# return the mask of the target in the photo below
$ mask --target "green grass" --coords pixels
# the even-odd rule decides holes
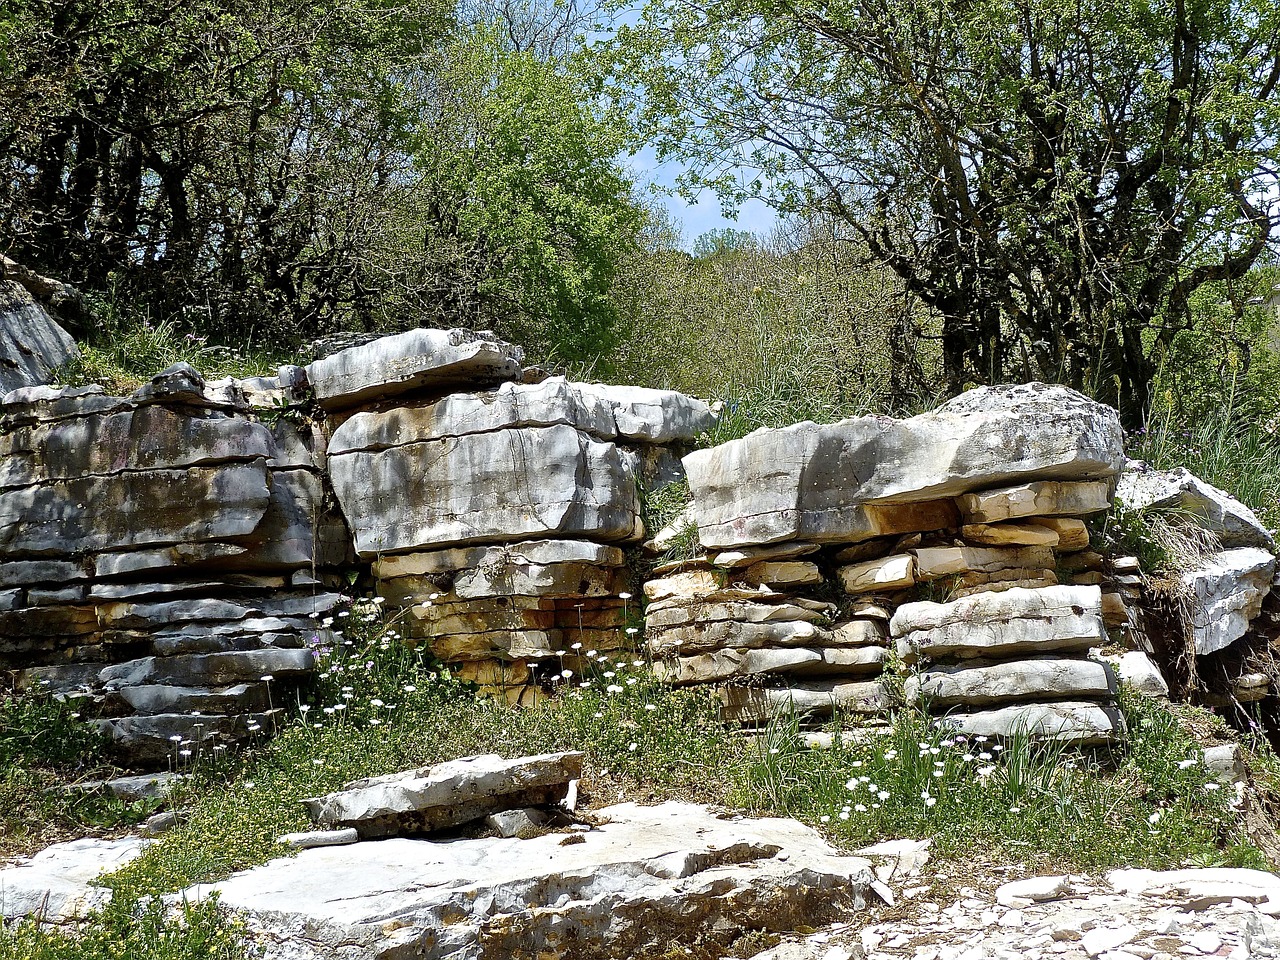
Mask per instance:
[[[91,299],[88,305],[97,322],[88,342],[79,344],[81,354],[58,371],[55,381],[70,386],[101,384],[109,394],[127,394],[151,379],[156,374],[176,362],[188,362],[208,380],[229,376],[240,378],[257,375],[274,375],[277,367],[288,358],[251,346],[239,348],[210,344],[206,337],[179,329],[169,321],[154,322],[148,317],[108,300]]]
[[[1235,865],[1266,868],[1265,858],[1245,835],[1242,817],[1229,805],[1235,794],[1212,778],[1196,758],[1201,756],[1195,742],[1168,708],[1127,693],[1122,702],[1130,733],[1125,748],[1114,753],[1069,751],[1016,737],[1003,745],[956,735],[931,727],[918,714],[900,713],[892,733],[872,744],[846,745],[826,751],[803,751],[794,732],[781,724],[760,748],[744,787],[756,810],[786,813],[819,827],[840,844],[855,847],[894,837],[929,837],[937,854],[958,864],[970,861],[1017,861],[1048,869],[1102,870],[1123,866]]]

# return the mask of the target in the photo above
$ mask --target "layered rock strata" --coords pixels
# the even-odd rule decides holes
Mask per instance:
[[[308,368],[309,378],[331,417],[328,469],[361,558],[369,563],[407,641],[425,645],[442,660],[458,665],[462,676],[517,701],[534,696],[544,680],[581,669],[583,654],[626,646],[630,591],[623,550],[642,539],[640,492],[682,477],[678,454],[715,420],[708,404],[670,391],[576,383],[560,378],[524,378],[519,350],[501,342],[444,331],[417,331],[343,351]]]
[[[312,671],[310,645],[323,633],[320,622],[340,598],[325,587],[326,571],[346,562],[351,549],[342,521],[326,506],[322,437],[283,418],[270,425],[253,413],[254,404],[267,407],[290,390],[289,377],[207,383],[189,366],[176,364],[128,397],[108,397],[100,387],[18,389],[0,399],[0,668],[19,671],[23,683],[83,698],[84,707],[128,758],[158,765],[221,743],[240,742],[270,728],[285,687]]]
[[[692,500],[685,519],[695,527],[702,555],[667,568],[646,585],[648,646],[674,684],[720,684],[727,717],[756,723],[789,709],[818,718],[838,709],[876,714],[887,708],[887,694],[879,679],[893,638],[901,656],[924,670],[915,690],[949,712],[1024,711],[1004,724],[1027,723],[1066,740],[1077,721],[1099,727],[1092,705],[1109,711],[1116,687],[1102,665],[1081,658],[1105,638],[1100,587],[1060,588],[1064,580],[1099,583],[1102,558],[1089,554],[1090,535],[1083,519],[1109,509],[1115,477],[1124,461],[1117,413],[1063,387],[1032,384],[973,390],[930,413],[904,420],[865,417],[822,426],[810,423],[764,431],[685,457]],[[996,609],[989,621],[957,619],[931,642],[925,608]],[[961,674],[950,668],[962,660],[977,669]],[[1001,625],[1000,617],[1017,622],[1024,633]]]

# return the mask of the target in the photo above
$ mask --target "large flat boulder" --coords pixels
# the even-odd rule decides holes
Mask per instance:
[[[795,540],[818,542],[856,541],[891,531],[878,521],[876,510],[899,504],[937,501],[977,490],[1039,480],[1110,480],[1123,464],[1122,432],[1116,412],[1064,387],[1031,384],[976,389],[927,414],[903,420],[871,416],[822,425],[807,422],[779,429],[764,429],[708,450],[696,451],[685,458],[701,542],[712,550]]]
[[[611,408],[619,435],[632,441],[654,444],[665,444],[691,441],[715,425],[718,416],[705,401],[674,391],[632,386],[582,383],[575,385],[582,394],[600,396]]]
[[[1118,693],[1116,678],[1108,664],[1081,658],[1040,657],[1031,659],[988,663],[931,666],[906,680],[906,695],[910,701],[924,701],[934,710],[956,706],[988,706],[1012,701],[1098,699],[1114,699]]]
[[[600,826],[579,834],[549,833],[531,838],[486,838],[439,843],[402,838],[309,850],[181,894],[191,900],[216,892],[221,906],[243,917],[265,960],[458,960],[462,958],[549,957],[576,960],[664,955],[676,944],[695,944],[718,955],[750,930],[784,931],[833,919],[845,909],[861,907],[876,885],[867,859],[841,856],[812,829],[790,819],[744,819],[698,805],[669,802],[655,806],[621,804],[596,811]]]
[[[488,386],[515,379],[520,375],[523,350],[493,338],[463,330],[418,329],[355,346],[317,360],[306,367],[307,377],[322,407],[327,410],[350,408],[376,400],[419,390],[446,392],[458,387],[470,388]]]
[[[612,443],[592,439],[569,425],[521,428],[406,444],[372,453],[358,452],[329,456],[328,465],[333,486],[354,535],[357,553],[364,560],[384,554],[473,544],[547,538],[584,539],[615,543],[636,540],[642,536],[635,456]]]
[[[938,722],[969,736],[984,736],[1001,740],[1023,737],[1073,746],[1100,745],[1120,741],[1126,732],[1123,717],[1115,705],[1083,701],[1064,701],[1049,703],[1025,703],[966,713],[951,713]]]
[[[425,833],[474,821],[495,812],[558,802],[567,795],[569,782],[581,776],[583,755],[574,751],[507,760],[495,754],[467,757],[437,765],[355,781],[344,786],[340,791],[303,801],[318,826],[356,829],[362,839],[400,835]]]

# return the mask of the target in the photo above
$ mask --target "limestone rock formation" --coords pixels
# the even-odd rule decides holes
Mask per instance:
[[[465,957],[557,956],[572,960],[659,954],[675,943],[694,943],[707,950],[725,946],[752,930],[781,931],[820,923],[844,909],[862,905],[879,886],[865,858],[841,856],[815,832],[793,820],[732,818],[704,806],[669,802],[655,806],[619,804],[595,812],[600,825],[573,835],[549,833],[529,839],[495,837],[438,843],[402,838],[307,850],[182,894],[192,900],[216,891],[220,906],[242,915],[265,960],[370,960],[412,956],[425,960]]]
[[[1116,498],[1133,511],[1175,511],[1179,517],[1193,519],[1218,537],[1222,547],[1252,547],[1272,550],[1276,547],[1271,532],[1264,527],[1252,510],[1231,495],[1205,482],[1183,467],[1168,471],[1158,471],[1139,461],[1131,461],[1125,468],[1117,483]]]
[[[99,388],[25,388],[9,392],[0,405],[0,667],[23,671],[24,683],[79,698],[128,760],[161,766],[214,746],[242,741],[271,726],[284,687],[310,673],[314,661],[306,646],[327,635],[320,622],[342,599],[314,576],[343,563],[351,553],[345,526],[329,507],[322,473],[323,439],[284,419],[271,426],[256,417],[237,381],[209,384],[188,364],[163,371],[129,397],[109,397]]]

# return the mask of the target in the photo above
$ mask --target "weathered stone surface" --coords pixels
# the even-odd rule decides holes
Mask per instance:
[[[790,560],[817,552],[821,548],[816,544],[796,542],[759,547],[744,547],[734,550],[720,552],[710,558],[714,566],[730,569],[753,566],[756,562]]]
[[[1101,594],[1097,587],[1056,586],[1038,589],[1015,588],[999,592],[977,594],[945,604],[923,601],[901,605],[891,621],[891,635],[897,640],[899,653],[908,661],[917,657],[959,657],[1025,655],[1083,649],[1100,645],[1106,637],[1101,617]]]
[[[108,780],[94,780],[78,782],[61,789],[68,793],[108,793],[125,801],[132,802],[143,800],[162,800],[168,797],[178,785],[188,779],[188,775],[167,771],[140,775],[121,777]]]
[[[802,621],[814,624],[822,623],[826,617],[825,613],[792,603],[781,602],[776,604],[741,601],[701,603],[647,611],[646,616],[646,626],[652,630],[729,621],[745,624],[774,623],[796,621]]]
[[[166,547],[96,554],[90,561],[96,578],[109,578],[131,576],[150,571],[165,570],[178,567],[223,566],[246,562],[250,554],[249,548],[239,544],[210,542],[206,543],[181,543]]]
[[[573,385],[583,394],[599,396],[611,406],[618,434],[628,439],[650,444],[667,444],[691,440],[715,426],[717,415],[705,401],[673,391],[631,386],[581,383]]]
[[[815,923],[862,902],[874,882],[867,860],[840,856],[813,831],[792,820],[726,818],[716,810],[688,804],[666,803],[657,806],[617,805],[597,811],[601,824],[566,846],[563,835],[552,833],[530,839],[486,838],[439,843],[402,838],[301,852],[297,857],[275,861],[212,886],[185,891],[188,900],[216,892],[223,907],[244,915],[265,960],[386,960],[412,956],[421,960],[539,956],[553,949],[564,960],[661,955],[673,944],[697,944],[706,950],[732,942],[750,930],[786,930]]]
[[[1021,704],[983,711],[950,714],[938,721],[968,735],[1007,739],[1017,736],[1026,736],[1039,740],[1049,740],[1070,745],[1103,744],[1120,740],[1124,733],[1123,718],[1115,706],[1081,701],[1062,702]]]
[[[271,457],[276,450],[272,435],[265,426],[241,418],[217,414],[193,417],[162,406],[148,406],[103,416],[78,418],[18,428],[0,435],[0,490],[50,481],[112,475],[143,470],[161,470],[254,461]]]
[[[327,458],[332,482],[354,534],[357,552],[364,559],[374,559],[381,553],[419,551],[427,548],[554,536],[621,542],[642,538],[634,456],[612,444],[593,440],[570,426],[523,428],[410,444],[372,453],[350,453]]]
[[[645,596],[651,601],[662,601],[667,600],[681,602],[699,600],[716,596],[723,592],[727,578],[723,571],[701,570],[689,570],[646,581],[644,585]]]
[[[1078,517],[1109,510],[1111,503],[1110,483],[1101,481],[1091,482],[1063,482],[1047,480],[1032,482],[1015,486],[967,494],[959,498],[961,512],[967,524],[980,523],[993,523],[1021,518],[1040,517]]]
[[[306,367],[307,377],[321,404],[327,411],[353,407],[371,400],[423,389],[442,390],[452,386],[485,386],[516,379],[519,375],[523,352],[509,344],[466,331],[419,329],[356,346],[317,360]]]
[[[385,580],[401,577],[446,574],[481,566],[513,563],[542,565],[574,563],[605,567],[622,567],[626,558],[620,548],[582,540],[536,540],[492,546],[465,547],[376,558],[373,564],[374,577]]]
[[[59,557],[84,552],[114,550],[127,543],[142,546],[189,543],[245,536],[253,532],[267,508],[269,491],[265,460],[222,466],[140,472],[129,476],[127,486],[110,477],[83,477],[0,492],[0,552],[15,559],[25,555]]]
[[[808,648],[766,649],[742,649],[726,648],[707,654],[672,659],[655,665],[655,674],[661,679],[674,685],[683,685],[749,677],[760,675],[793,673],[806,664],[822,664],[822,654],[817,650]]]
[[[891,701],[888,691],[882,682],[874,680],[854,681],[809,681],[778,688],[733,686],[721,688],[722,716],[726,722],[745,723],[766,723],[773,718],[788,715],[827,717],[838,711],[866,714],[878,714],[889,710]]]
[[[868,593],[907,588],[915,585],[916,559],[907,553],[876,560],[841,567],[838,572],[842,589],[849,594]]]
[[[137,714],[148,715],[171,713],[201,713],[244,714],[265,712],[274,706],[267,683],[253,683],[243,683],[217,688],[182,686],[164,683],[132,685],[124,687],[108,699],[108,703],[118,698]]]
[[[70,335],[56,323],[23,286],[6,278],[0,269],[0,395],[16,389],[46,384],[57,369],[80,354]]]
[[[1128,684],[1144,696],[1155,698],[1169,698],[1169,689],[1167,683],[1158,667],[1153,663],[1149,655],[1141,651],[1130,651],[1113,660],[1117,675],[1121,681]]]
[[[552,803],[565,797],[569,781],[581,777],[583,755],[574,751],[507,760],[493,754],[468,757],[429,767],[351,782],[335,793],[302,801],[315,822],[323,827],[354,827],[363,839],[428,832],[477,820],[497,811]]]
[[[906,692],[909,701],[923,700],[935,709],[957,706],[985,706],[1003,702],[1048,699],[1114,699],[1118,692],[1115,676],[1106,664],[1084,659],[1038,658],[1022,660],[968,665],[934,665],[907,679]]]
[[[45,583],[65,583],[69,581],[87,579],[88,575],[83,563],[58,560],[30,560],[24,561],[0,562],[0,587],[21,586]]]
[[[790,560],[791,561],[757,561],[740,574],[747,583],[795,587],[822,583],[824,579],[820,570],[816,564],[810,562]]]
[[[544,832],[554,821],[553,815],[544,810],[530,807],[520,809],[503,811],[489,815],[486,819],[486,824],[497,832],[499,836],[506,838],[530,839]]]
[[[1008,522],[995,524],[967,524],[961,527],[960,533],[963,539],[971,544],[989,546],[1034,546],[1057,547],[1059,540],[1058,532],[1048,526],[1029,523]]]
[[[104,628],[160,630],[174,623],[239,621],[250,617],[286,617],[302,615],[320,617],[340,604],[343,598],[335,593],[318,593],[310,596],[288,596],[262,597],[251,601],[235,601],[203,597],[145,603],[105,602],[97,606],[97,619]]]
[[[310,650],[267,648],[249,651],[165,657],[148,657],[102,668],[99,675],[101,682],[117,689],[148,684],[168,684],[176,686],[224,686],[260,680],[269,675],[281,680],[304,675],[314,669],[314,656]]]
[[[238,715],[201,714],[197,716],[187,713],[134,716],[97,720],[94,725],[110,739],[113,751],[130,762],[142,765],[162,765],[174,763],[181,750],[191,750],[193,754],[218,746],[228,746],[270,736],[284,711],[276,709],[268,712]]]
[[[685,458],[702,544],[713,549],[796,540],[820,542],[852,541],[891,532],[877,525],[873,511],[885,503],[934,501],[997,485],[1042,480],[1104,480],[1115,475],[1123,462],[1122,434],[1116,412],[1065,388],[1032,384],[974,390],[929,413],[902,421],[866,417],[823,426],[807,423],[775,430],[759,430],[746,437]],[[928,530],[954,525],[935,521],[911,529]]]
[[[688,625],[653,632],[648,641],[649,649],[658,656],[702,654],[724,648],[755,649],[763,647],[783,647],[825,645],[829,638],[828,631],[808,621],[744,622],[721,620],[704,622],[696,621]]]
[[[0,918],[11,920],[30,916],[50,922],[65,922],[86,916],[91,910],[101,907],[110,899],[111,890],[92,884],[100,875],[119,869],[144,851],[150,842],[136,836],[111,840],[86,838],[53,845],[13,866],[0,869]]]
[[[505,383],[490,393],[457,393],[427,406],[399,407],[386,411],[356,413],[335,431],[328,447],[328,454],[335,455],[359,451],[373,452],[407,444],[515,428],[568,425],[603,440],[613,440],[617,434],[612,408],[605,398],[558,377],[535,384]]]
[[[360,838],[357,831],[352,827],[342,829],[305,831],[286,834],[277,838],[277,843],[295,850],[313,849],[322,847],[343,846],[357,842]]]
[[[1177,901],[1185,909],[1200,910],[1217,903],[1229,903],[1236,900],[1252,904],[1271,904],[1280,908],[1280,876],[1260,870],[1240,868],[1193,868],[1164,871],[1137,869],[1116,870],[1107,874],[1107,880],[1117,892]]]
[[[828,642],[830,646],[885,646],[887,639],[887,615],[885,618],[857,619],[838,624],[832,629]]]
[[[946,576],[989,573],[1012,569],[1054,569],[1054,554],[1047,546],[1027,546],[1010,548],[1009,547],[947,547],[919,548],[912,551],[916,559],[915,574],[917,581],[928,581]]]
[[[1115,497],[1131,510],[1175,510],[1179,516],[1193,517],[1207,529],[1216,534],[1224,547],[1252,547],[1275,549],[1272,533],[1266,529],[1251,509],[1234,497],[1197,477],[1185,468],[1180,467],[1169,471],[1155,471],[1144,463],[1131,461],[1120,476]]]
[[[1057,534],[1058,540],[1056,550],[1060,553],[1068,553],[1087,549],[1090,544],[1090,533],[1084,521],[1074,518],[1054,518],[1033,517],[1025,519],[1026,524],[1043,526]]]
[[[1266,550],[1245,547],[1224,551],[1209,558],[1196,570],[1182,575],[1182,586],[1190,615],[1196,653],[1203,655],[1222,650],[1244,635],[1271,588],[1271,583],[1276,567],[1276,558]]]

